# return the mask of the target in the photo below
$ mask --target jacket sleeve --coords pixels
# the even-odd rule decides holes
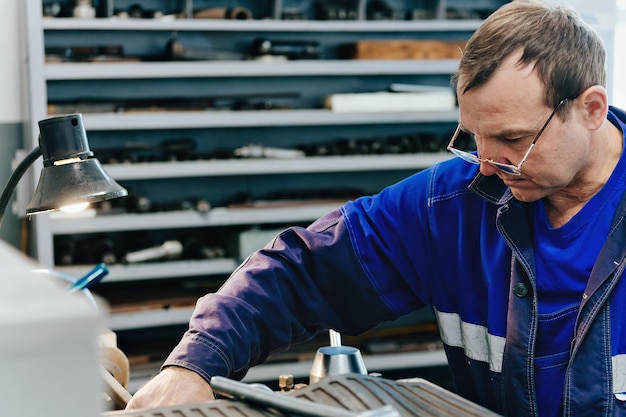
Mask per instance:
[[[291,344],[308,340],[321,330],[332,328],[343,334],[350,335],[358,334],[383,321],[395,319],[399,316],[387,306],[369,280],[355,252],[341,210],[336,210],[321,218],[306,228],[290,228],[283,232],[264,248],[247,258],[216,293],[206,295],[198,300],[189,328],[180,342],[167,359],[163,366],[178,365],[195,371],[208,380],[217,375],[241,379],[249,368],[262,362],[273,352],[288,349]]]

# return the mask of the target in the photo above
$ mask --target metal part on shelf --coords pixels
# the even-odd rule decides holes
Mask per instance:
[[[258,144],[250,144],[239,148],[235,149],[233,153],[235,157],[246,158],[278,158],[282,159],[301,158],[306,156],[304,151],[298,150],[263,146]]]
[[[358,17],[358,7],[357,2],[350,0],[318,0],[314,2],[315,14],[315,19],[326,20],[356,20]]]
[[[212,8],[204,9],[194,12],[193,18],[204,19],[225,19],[246,20],[254,18],[253,14],[248,8],[242,7],[234,7],[230,8],[222,7],[214,7]]]
[[[290,59],[312,59],[320,57],[321,50],[319,42],[315,41],[299,40],[282,40],[263,38],[258,38],[253,41],[251,49],[251,54],[254,56],[271,55],[280,56],[284,56]]]
[[[183,247],[182,243],[176,240],[169,240],[171,241],[166,241],[161,245],[140,250],[133,252],[129,252],[125,255],[124,260],[125,262],[130,264],[165,258],[172,259],[180,256],[183,251]]]
[[[240,60],[243,58],[243,54],[232,51],[223,50],[214,48],[208,48],[194,47],[185,45],[175,37],[172,37],[166,45],[166,55],[169,59],[176,60]]]
[[[92,0],[76,0],[76,5],[73,11],[73,17],[78,18],[94,18],[96,14],[95,9],[92,4]]]

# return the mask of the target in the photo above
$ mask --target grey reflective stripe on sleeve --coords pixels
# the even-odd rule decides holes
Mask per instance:
[[[498,373],[502,372],[502,366],[505,341],[504,337],[496,336],[489,334],[486,327],[474,324],[463,322],[457,313],[443,313],[435,309],[435,314],[439,325],[441,337],[443,342],[450,346],[463,348],[466,356],[471,359],[488,363],[490,370]]]

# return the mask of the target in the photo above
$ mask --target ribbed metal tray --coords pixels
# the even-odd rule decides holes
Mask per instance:
[[[397,381],[378,377],[354,374],[329,376],[313,385],[285,394],[274,394],[292,396],[306,400],[356,412],[371,410],[390,405],[403,417],[497,417],[498,415],[426,380],[419,378]],[[103,413],[103,417],[230,417],[256,417],[297,416],[297,414],[289,414],[240,401],[221,399],[202,403],[133,411],[118,411]]]

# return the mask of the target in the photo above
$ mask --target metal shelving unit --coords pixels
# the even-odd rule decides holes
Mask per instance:
[[[28,64],[28,123],[24,126],[25,149],[37,145],[37,121],[50,116],[49,104],[59,100],[103,97],[108,99],[146,97],[158,101],[161,97],[242,94],[298,93],[294,107],[278,110],[244,110],[84,112],[84,120],[92,150],[138,142],[155,146],[166,140],[193,137],[200,148],[237,147],[252,141],[268,146],[294,146],[348,137],[363,138],[426,133],[443,137],[456,126],[458,111],[336,113],[318,106],[325,94],[350,91],[374,91],[392,83],[420,83],[444,86],[455,69],[457,60],[352,60],[335,57],[337,46],[361,39],[429,39],[452,40],[467,39],[480,23],[479,19],[449,20],[442,18],[452,1],[429,2],[437,19],[407,21],[365,20],[367,0],[358,1],[358,18],[352,21],[280,20],[283,1],[271,1],[271,16],[250,20],[193,19],[188,17],[195,6],[208,4],[200,0],[186,0],[179,3],[188,16],[180,19],[42,18],[42,1],[23,1],[26,37],[25,59]],[[301,189],[330,187],[340,183],[345,188],[363,186],[368,193],[451,156],[443,152],[405,154],[316,156],[291,159],[223,159],[113,163],[105,165],[107,172],[125,187],[149,194],[152,199],[179,198],[183,192],[206,194],[217,201],[227,201],[231,194],[243,191],[261,199],[263,194],[290,188]],[[220,202],[204,213],[187,210],[163,212],[103,214],[92,211],[81,216],[41,215],[32,220],[32,253],[44,266],[55,267],[54,242],[58,236],[86,235],[171,230],[181,231],[222,229],[307,223],[340,205],[342,201],[304,202],[300,205],[235,207]],[[173,34],[198,47],[233,45],[233,50],[240,50],[258,36],[276,39],[318,39],[325,49],[319,59],[281,60],[166,61],[140,58],[158,53]],[[230,254],[223,259],[183,260],[134,265],[109,265],[110,274],[102,285],[139,282],[147,288],[178,277],[226,276],[236,268],[239,258]],[[107,316],[107,325],[119,332],[187,323],[192,307],[118,313]],[[45,49],[51,46],[91,46],[103,44],[120,45],[140,59],[115,62],[63,62],[46,60]],[[401,360],[443,365],[443,353],[417,353]],[[77,276],[90,269],[89,265],[55,265],[61,271]],[[119,0],[96,0],[100,11],[105,4],[109,16]],[[490,5],[497,7],[502,1],[467,2],[466,7]],[[254,370],[277,375],[278,366]],[[262,3],[250,2],[252,8]]]

